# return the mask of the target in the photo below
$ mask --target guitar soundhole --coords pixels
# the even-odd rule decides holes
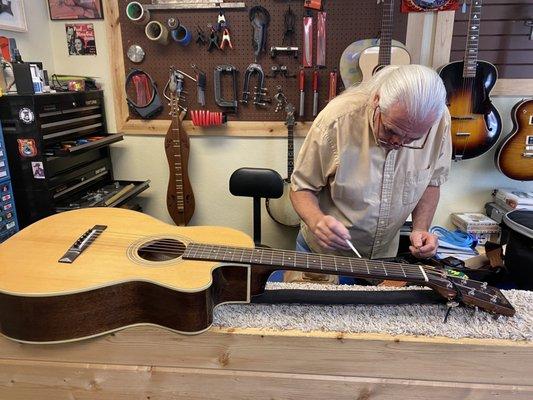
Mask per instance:
[[[138,256],[147,261],[158,262],[166,261],[178,258],[184,253],[186,246],[183,242],[175,239],[165,238],[167,239],[160,239],[147,242],[137,249]]]

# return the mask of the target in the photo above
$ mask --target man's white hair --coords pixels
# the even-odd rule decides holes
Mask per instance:
[[[384,68],[377,73],[368,81],[362,84],[348,88],[341,96],[347,96],[360,91],[367,92],[372,100],[377,93],[379,97],[379,104],[381,111],[385,114],[396,104],[400,104],[405,110],[405,117],[408,122],[413,123],[424,121],[434,122],[440,119],[446,107],[446,91],[441,78],[433,69],[420,65],[407,65],[397,66],[391,65]]]

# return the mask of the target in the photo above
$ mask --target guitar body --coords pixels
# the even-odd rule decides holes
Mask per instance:
[[[188,224],[194,213],[195,207],[195,200],[193,191],[188,172],[188,166],[190,147],[190,141],[188,136],[185,131],[181,128],[181,117],[175,117],[173,122],[170,127],[165,138],[165,150],[169,166],[169,179],[167,191],[167,209],[175,224],[179,226],[184,226]]]
[[[511,115],[513,123],[513,129],[511,133],[502,140],[495,154],[495,163],[500,172],[512,179],[523,181],[529,181],[533,180],[533,100],[525,100],[517,103],[513,108]]]
[[[135,253],[142,244],[161,237],[172,238],[185,243],[198,240],[253,247],[253,240],[243,233],[229,228],[211,227],[177,227],[166,224],[144,214],[117,208],[88,208],[51,216],[24,229],[0,246],[0,333],[17,341],[38,342],[70,341],[102,334],[137,324],[154,324],[184,333],[200,333],[211,325],[213,308],[224,302],[248,302],[251,295],[250,268],[245,266],[230,266],[215,262],[155,259],[145,260]],[[100,239],[106,239],[100,245],[97,240],[71,264],[58,263],[58,260],[78,237],[92,224],[88,222],[103,221],[108,226]],[[260,269],[253,279],[260,279],[264,288],[269,271]],[[261,287],[260,283],[254,286],[256,292]]]
[[[379,64],[379,46],[372,46],[363,50],[360,56],[359,63],[359,67],[362,73],[362,82],[368,81],[378,71],[386,65]],[[404,47],[396,46],[391,46],[391,58],[390,65],[409,65],[411,61],[410,55]]]
[[[447,104],[452,118],[451,129],[453,152],[453,158],[457,160],[474,158],[485,153],[497,142],[502,128],[501,117],[491,101],[490,92],[497,81],[497,71],[495,66],[485,61],[477,61],[477,67],[474,78],[463,78],[464,61],[456,61],[443,66],[439,72],[444,83],[447,94]]]
[[[516,311],[497,289],[484,286],[479,282],[446,276],[430,267],[307,253],[302,255],[293,251],[257,248],[250,237],[234,229],[219,227],[179,227],[168,225],[142,213],[118,208],[86,208],[52,215],[27,227],[0,245],[0,333],[16,341],[35,343],[74,341],[96,336],[138,324],[157,325],[180,333],[193,334],[204,332],[212,324],[214,308],[219,304],[249,302],[252,296],[262,293],[269,275],[278,269],[352,275],[356,277],[399,280],[430,287],[447,299],[459,298],[465,304],[478,306],[488,311],[511,316]]]
[[[372,76],[372,70],[379,64],[377,60],[379,52],[379,39],[365,39],[354,42],[347,47],[342,54],[339,65],[340,74],[345,88],[349,88],[350,86],[357,85]],[[410,63],[410,57],[404,45],[400,41],[392,40],[391,57],[392,64],[401,65]],[[362,56],[364,67],[361,66],[361,60]],[[406,63],[406,54],[409,60]]]
[[[290,182],[287,178],[284,182],[282,197],[275,199],[266,199],[266,205],[267,211],[271,218],[280,224],[292,227],[298,227],[300,224],[300,218],[293,207],[290,198]]]

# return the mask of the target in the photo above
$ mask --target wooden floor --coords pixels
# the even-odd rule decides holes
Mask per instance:
[[[333,333],[305,333],[299,332],[269,333],[256,330],[213,330],[197,336],[184,336],[155,327],[137,326],[83,342],[51,345],[20,344],[0,337],[0,400],[71,400],[96,399],[101,400],[218,399],[333,399],[337,400],[404,399],[416,400],[479,399],[533,399],[533,344],[501,341],[435,339],[376,335],[345,335]]]

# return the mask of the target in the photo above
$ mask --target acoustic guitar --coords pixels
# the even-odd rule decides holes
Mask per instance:
[[[482,0],[471,0],[465,54],[463,60],[449,63],[442,67],[439,72],[447,91],[447,103],[451,116],[451,130],[453,151],[452,156],[454,160],[470,159],[481,155],[488,151],[497,141],[502,127],[500,115],[491,102],[490,93],[497,80],[497,70],[495,66],[485,61],[478,60],[478,45]]]
[[[512,179],[524,181],[529,181],[533,180],[533,99],[519,101],[513,108],[511,115],[513,123],[513,129],[511,133],[502,140],[495,154],[495,162],[498,170],[508,177]]]
[[[183,84],[184,76],[171,67],[169,83],[170,99],[170,114],[172,118],[172,122],[165,137],[165,150],[169,168],[169,179],[167,191],[167,209],[173,221],[179,226],[186,226],[191,219],[195,209],[195,199],[188,173],[188,164],[190,147],[190,143],[188,135],[182,128],[181,124],[186,112],[180,104],[180,98],[183,92]]]
[[[262,293],[269,275],[276,270],[294,270],[347,275],[364,278],[399,280],[430,287],[449,301],[456,301],[497,314],[511,316],[516,312],[501,292],[481,282],[450,276],[431,267],[254,247],[250,237],[234,229],[219,227],[177,227],[159,221],[145,214],[118,208],[86,208],[53,215],[28,226],[0,245],[0,333],[17,341],[42,343],[77,340],[92,337],[138,324],[151,324],[188,334],[202,333],[212,325],[214,307],[223,303],[248,303],[253,296]]]
[[[410,55],[402,43],[392,39],[393,20],[394,10],[394,0],[382,0],[383,6],[380,39],[366,39],[357,41],[349,45],[344,51],[341,57],[339,68],[341,77],[345,88],[365,82],[371,78],[374,74],[385,66],[390,65],[406,65],[411,63],[411,59]]]
[[[301,219],[294,209],[290,197],[290,179],[292,175],[294,167],[294,132],[295,120],[294,113],[295,109],[293,105],[289,103],[286,106],[285,110],[287,114],[286,123],[288,134],[287,176],[284,180],[283,187],[283,193],[281,197],[276,199],[266,199],[265,202],[266,208],[268,213],[273,220],[283,225],[291,227],[298,227]]]

